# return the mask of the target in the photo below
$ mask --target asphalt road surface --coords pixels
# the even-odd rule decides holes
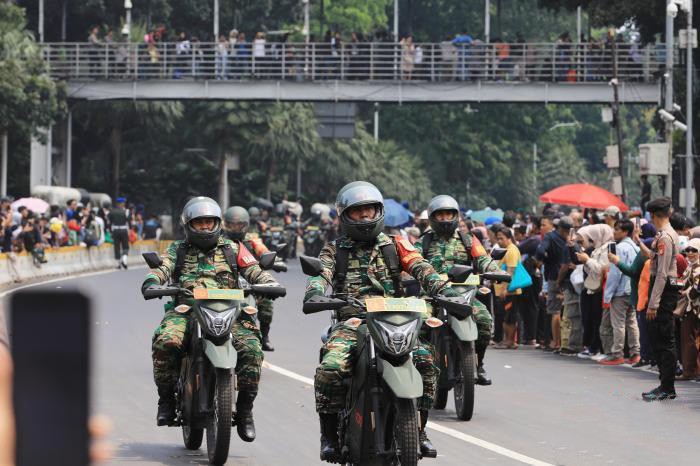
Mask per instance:
[[[656,374],[623,367],[603,367],[593,363],[530,350],[488,350],[487,367],[495,383],[489,387],[478,387],[474,418],[469,422],[456,421],[452,400],[445,411],[432,411],[429,433],[439,453],[438,458],[422,460],[423,465],[653,465],[697,465],[700,460],[700,383],[684,382],[677,385],[679,398],[673,402],[647,404],[640,400],[641,392],[656,385]],[[114,424],[111,440],[116,449],[110,465],[207,465],[205,449],[193,452],[183,448],[179,429],[155,427],[156,393],[152,377],[150,348],[152,333],[162,317],[162,301],[143,301],[139,291],[145,268],[90,276],[42,285],[49,288],[78,286],[93,297],[93,412],[106,414]],[[319,430],[311,384],[317,360],[320,330],[330,318],[323,314],[304,316],[301,312],[304,278],[297,264],[290,264],[290,272],[277,277],[288,288],[288,296],[276,303],[271,337],[277,351],[267,354],[260,392],[254,410],[258,439],[252,444],[244,444],[234,433],[228,464],[238,466],[319,465]]]

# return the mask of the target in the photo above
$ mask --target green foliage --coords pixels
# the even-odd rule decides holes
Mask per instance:
[[[5,132],[25,138],[31,135],[41,136],[37,128],[48,127],[64,110],[65,93],[63,86],[55,84],[49,77],[39,49],[31,36],[25,29],[25,19],[23,10],[9,3],[0,2],[0,132]]]
[[[324,0],[324,11],[326,30],[338,30],[347,34],[352,31],[360,32],[365,34],[370,33],[374,33],[377,29],[386,28],[388,19],[386,14],[386,10],[389,5],[393,5],[393,0]],[[312,31],[318,30],[318,19],[320,15],[320,2],[312,2],[312,8],[314,23],[317,27],[312,26]]]

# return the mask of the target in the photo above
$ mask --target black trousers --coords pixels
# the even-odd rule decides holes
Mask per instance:
[[[122,255],[128,254],[129,249],[128,230],[126,229],[113,229],[112,232],[112,237],[114,248],[115,259],[120,260]]]
[[[602,308],[603,292],[601,291],[589,295],[585,289],[581,294],[581,309],[583,325],[583,345],[589,349],[591,353],[596,353],[602,351],[602,347],[599,330],[602,318]]]
[[[661,388],[666,391],[675,391],[675,373],[676,363],[675,340],[675,329],[673,312],[678,301],[679,291],[667,282],[662,294],[656,317],[653,321],[648,321],[648,330],[649,338],[653,353],[659,368],[659,376]],[[650,295],[653,288],[654,281],[652,278],[649,288]]]

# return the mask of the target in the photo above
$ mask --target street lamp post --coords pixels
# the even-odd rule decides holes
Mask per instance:
[[[685,196],[685,213],[687,217],[691,217],[693,213],[693,209],[694,201],[692,193],[694,174],[694,154],[692,141],[693,135],[693,82],[693,60],[692,53],[693,49],[692,34],[693,27],[692,23],[693,5],[693,0],[687,0],[687,27],[686,32],[687,36],[686,47],[687,59],[686,80],[687,84],[686,95],[687,100],[686,107],[686,124],[687,128],[686,135],[686,165]]]
[[[673,51],[669,46],[669,38],[673,39],[673,19],[677,15],[679,6],[686,14],[687,19],[686,38],[686,75],[686,107],[686,151],[685,155],[686,161],[685,168],[686,172],[685,183],[685,215],[691,217],[694,203],[692,194],[694,173],[694,159],[692,139],[692,121],[693,117],[692,104],[692,95],[693,61],[692,54],[693,46],[692,35],[693,29],[692,25],[693,5],[693,0],[667,0],[667,19],[667,78],[666,111],[671,112],[673,108],[672,89],[669,93],[668,86],[673,77],[672,70],[673,61],[672,56]],[[672,120],[666,121],[668,146],[672,146]],[[667,195],[670,190],[667,185]]]
[[[124,28],[122,30],[122,34],[125,34],[127,37],[127,43],[131,43],[131,27],[132,23],[131,16],[131,10],[133,6],[131,0],[125,0],[124,5],[126,12],[126,20]]]

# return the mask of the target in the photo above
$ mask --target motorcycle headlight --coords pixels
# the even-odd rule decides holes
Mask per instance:
[[[387,349],[396,355],[401,355],[411,349],[409,346],[413,340],[413,336],[417,328],[419,320],[417,319],[400,326],[395,326],[385,322],[377,321],[377,323],[381,331],[380,333]]]
[[[216,336],[220,336],[230,331],[233,317],[235,313],[235,309],[231,309],[223,312],[217,312],[201,305],[200,307],[208,331]]]

